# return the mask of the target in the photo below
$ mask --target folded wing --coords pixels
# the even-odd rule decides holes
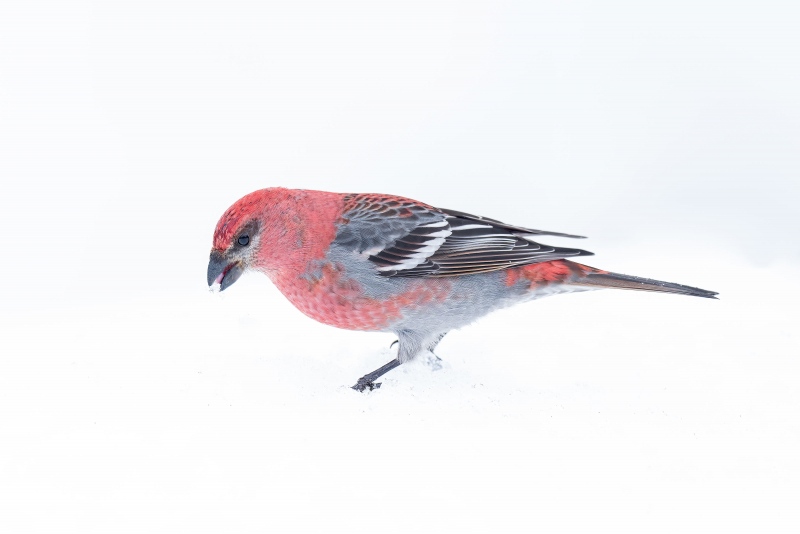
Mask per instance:
[[[549,246],[533,241],[532,236],[548,235],[577,238],[582,236],[530,229],[506,224],[499,221],[452,210],[437,209],[405,198],[368,195],[354,195],[347,198],[348,205],[336,241],[356,248],[359,252],[367,253],[381,275],[398,277],[451,276],[489,272],[530,264],[593,254],[585,250]]]

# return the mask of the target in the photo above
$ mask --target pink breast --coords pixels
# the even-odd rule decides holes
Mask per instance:
[[[279,289],[301,312],[320,322],[340,328],[353,330],[376,331],[387,330],[411,311],[416,311],[445,299],[450,292],[450,283],[427,284],[423,281],[417,280],[408,281],[398,293],[383,299],[377,299],[366,296],[361,285],[355,280],[346,276],[341,268],[332,264],[326,264],[322,269],[321,276],[308,279],[304,277],[282,277],[273,279]]]

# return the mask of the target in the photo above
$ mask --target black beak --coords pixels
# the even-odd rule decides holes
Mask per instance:
[[[207,275],[208,286],[212,286],[216,282],[220,284],[220,291],[223,291],[237,281],[243,272],[243,268],[239,262],[229,263],[222,254],[213,251],[210,256]]]

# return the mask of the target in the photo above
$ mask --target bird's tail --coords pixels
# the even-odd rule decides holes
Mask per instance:
[[[603,271],[584,266],[580,266],[585,268],[584,275],[569,283],[573,285],[578,285],[602,288],[614,288],[669,293],[716,299],[717,292],[679,284]]]

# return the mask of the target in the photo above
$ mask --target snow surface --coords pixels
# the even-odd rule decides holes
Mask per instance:
[[[79,2],[22,2],[3,7],[0,55],[0,233],[5,284],[0,314],[0,533],[46,532],[771,532],[800,532],[800,338],[796,308],[800,298],[800,179],[799,44],[795,3],[637,2],[393,2]],[[363,394],[348,389],[358,377],[392,359],[391,335],[335,330],[304,317],[262,276],[246,275],[221,295],[208,292],[205,272],[214,224],[229,204],[251,190],[276,185],[343,191],[389,192],[526,226],[590,236],[579,245],[598,254],[585,262],[600,268],[720,291],[720,301],[610,290],[558,296],[505,310],[449,335],[440,344],[441,371],[416,363],[390,372],[379,391]],[[575,245],[570,239],[547,238],[544,243]]]
[[[244,532],[256,531],[441,530],[594,529],[603,524],[614,530],[791,531],[798,522],[798,338],[795,317],[785,311],[800,295],[798,284],[771,295],[741,281],[767,276],[771,271],[736,266],[711,277],[723,301],[609,291],[560,296],[506,310],[450,335],[438,349],[445,367],[437,372],[417,363],[388,374],[381,389],[364,395],[349,389],[357,377],[391,359],[389,335],[341,331],[312,322],[291,307],[263,277],[246,276],[220,296],[203,292],[201,270],[195,268],[198,291],[168,298],[132,299],[118,304],[16,312],[2,316],[7,348],[1,367],[3,504],[11,532],[63,530],[109,532],[173,531]],[[694,274],[715,271],[711,265],[700,264]]]

